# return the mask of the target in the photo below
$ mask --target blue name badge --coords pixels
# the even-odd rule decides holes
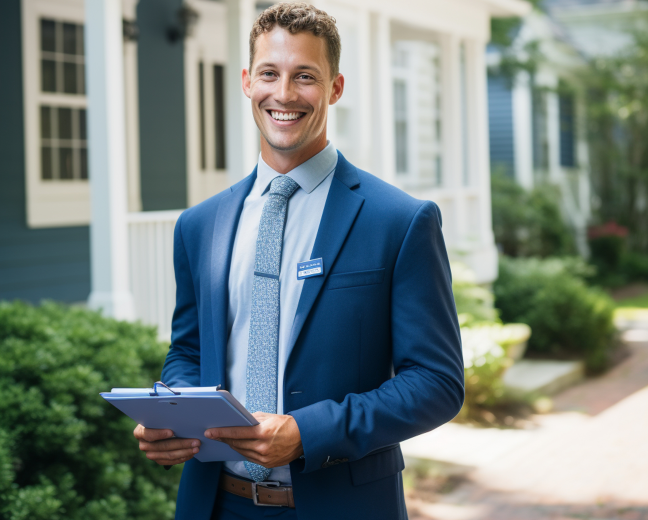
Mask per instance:
[[[323,259],[321,258],[311,260],[297,263],[297,279],[300,280],[307,278],[324,275]]]

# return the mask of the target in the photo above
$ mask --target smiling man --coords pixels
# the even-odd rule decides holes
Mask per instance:
[[[226,442],[246,458],[246,462],[200,463],[192,457],[201,449],[196,439],[174,439],[172,431],[137,428],[134,433],[147,457],[165,466],[185,463],[175,518],[191,520],[257,519],[269,516],[301,520],[348,519],[406,519],[401,473],[404,465],[399,442],[442,425],[456,415],[463,403],[463,369],[459,331],[439,210],[433,202],[416,200],[349,163],[326,138],[328,108],[343,95],[344,79],[339,70],[341,43],[334,19],[311,5],[283,3],[266,9],[255,22],[250,37],[250,66],[242,74],[242,88],[251,101],[254,118],[262,136],[258,167],[244,180],[181,215],[175,230],[174,257],[177,292],[171,347],[161,377],[169,386],[224,386],[252,412],[261,424],[253,427],[211,429],[205,433],[208,438]]]

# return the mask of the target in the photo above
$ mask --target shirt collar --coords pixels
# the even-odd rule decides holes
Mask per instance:
[[[331,172],[335,169],[338,159],[338,155],[336,150],[329,140],[327,146],[320,152],[295,168],[286,174],[292,178],[302,189],[308,193],[314,191]],[[270,182],[280,174],[267,165],[259,154],[257,173],[257,181],[263,195],[269,188]]]

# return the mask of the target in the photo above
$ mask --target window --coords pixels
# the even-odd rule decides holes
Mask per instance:
[[[393,86],[394,96],[395,145],[396,165],[396,173],[402,175],[408,173],[408,151],[407,147],[408,143],[407,134],[407,107],[406,84],[403,80],[396,79]]]
[[[41,179],[46,180],[88,179],[88,171],[86,131],[86,109],[42,104],[40,109],[41,159]],[[83,32],[83,26],[78,24],[64,23],[49,19],[40,19],[41,60],[41,92],[78,95],[85,95]]]
[[[71,94],[85,94],[84,71],[84,51],[83,26],[78,24],[60,22],[49,19],[41,19],[40,23],[41,33],[41,87],[43,92],[47,92]]]
[[[559,116],[560,138],[560,165],[571,168],[576,167],[575,148],[575,108],[574,95],[570,93],[561,93],[559,96]]]
[[[199,115],[200,165],[202,171],[213,170],[224,170],[226,166],[225,117],[225,101],[224,84],[225,80],[224,69],[223,65],[213,65],[211,83],[206,80],[205,63],[201,61],[198,65],[198,95]],[[206,97],[206,93],[211,86],[212,96],[213,117],[210,118]],[[211,125],[209,131],[207,125]]]
[[[90,200],[87,129],[87,103],[85,77],[84,14],[84,0],[51,0],[44,2],[33,0],[23,0],[22,32],[25,133],[25,159],[27,223],[31,227],[53,227],[87,225],[90,220]]]
[[[396,173],[403,187],[415,189],[441,186],[443,182],[442,162],[442,100],[440,54],[438,45],[430,42],[416,41],[397,41],[393,50],[393,93]]]
[[[532,89],[532,105],[533,163],[536,170],[547,170],[549,166],[549,150],[547,130],[547,106],[546,93],[542,88],[534,86]]]
[[[226,168],[225,115],[225,94],[224,90],[225,80],[224,67],[221,65],[213,65],[214,103],[214,115],[215,137],[215,167],[222,170]]]

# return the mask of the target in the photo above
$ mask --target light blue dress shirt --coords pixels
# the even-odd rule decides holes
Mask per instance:
[[[280,275],[280,310],[277,391],[277,414],[283,414],[283,380],[285,367],[289,356],[288,345],[291,330],[303,285],[303,280],[297,280],[297,263],[311,259],[311,255],[338,158],[337,152],[329,140],[324,150],[286,174],[300,185],[288,202]],[[230,268],[228,321],[229,335],[227,350],[227,383],[229,392],[245,406],[246,392],[247,350],[248,346],[252,296],[253,277],[258,229],[264,204],[267,200],[270,182],[280,175],[266,164],[260,154],[258,164],[256,180],[244,203],[235,238]],[[288,465],[272,470],[268,479],[290,485],[291,479]],[[250,478],[243,462],[226,462],[225,467],[231,472]]]

